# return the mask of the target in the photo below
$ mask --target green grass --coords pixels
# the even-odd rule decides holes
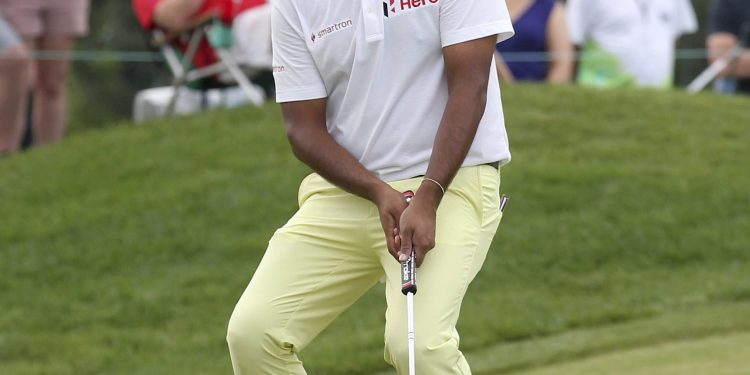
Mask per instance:
[[[698,340],[669,343],[656,346],[613,353],[564,365],[527,372],[522,375],[562,375],[593,374],[624,375],[645,375],[649,374],[672,375],[695,374],[730,375],[746,374],[750,373],[748,358],[750,358],[750,333],[711,337]]]
[[[563,371],[570,363],[585,362],[590,358],[597,362],[601,358],[606,358],[612,353],[634,351],[640,347],[644,353],[660,347],[688,341],[698,344],[703,340],[750,331],[750,303],[721,303],[670,312],[651,317],[596,327],[590,327],[571,330],[559,334],[514,342],[500,343],[470,354],[468,358],[472,361],[474,373],[478,375],[503,374],[523,375],[536,372],[540,366],[544,371]],[[619,362],[611,361],[609,369],[596,371],[591,370],[572,372],[576,374],[612,374],[623,369]],[[677,358],[659,355],[660,362],[651,365],[672,365]],[[640,367],[641,373],[660,374],[664,372],[646,364]],[[724,363],[728,366],[748,366],[747,357],[742,362]],[[736,350],[727,354],[742,360],[742,350]],[[690,357],[682,358],[682,363],[689,363]],[[697,372],[703,374],[714,374],[711,372]],[[696,372],[685,372],[682,374],[695,374]]]
[[[603,92],[564,87],[525,86],[505,89],[504,98],[514,160],[503,172],[503,189],[512,202],[483,270],[469,291],[459,324],[464,349],[480,374],[510,373],[546,366],[595,366],[598,355],[620,355],[641,346],[655,347],[667,361],[675,341],[750,331],[746,318],[750,301],[750,215],[750,176],[747,172],[750,114],[744,99],[643,91]],[[297,182],[309,171],[292,157],[285,140],[277,107],[270,105],[264,108],[214,112],[139,126],[125,125],[77,134],[60,144],[0,161],[0,374],[227,374],[231,372],[224,336],[228,316],[262,255],[269,236],[295,211]],[[370,374],[388,369],[382,360],[383,297],[378,285],[311,344],[302,357],[310,374]],[[744,334],[706,341],[718,349],[747,341]]]

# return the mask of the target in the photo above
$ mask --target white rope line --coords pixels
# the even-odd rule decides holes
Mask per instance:
[[[31,58],[35,60],[65,60],[86,62],[103,61],[110,61],[137,63],[160,61],[164,60],[160,52],[146,51],[89,50],[61,51],[42,51],[38,50],[31,52]],[[503,59],[507,62],[536,62],[541,61],[546,62],[565,59],[586,60],[593,60],[603,58],[608,55],[602,52],[570,53],[522,52],[502,53]],[[709,52],[705,49],[680,49],[675,51],[675,60],[706,60]],[[0,60],[9,58],[0,54]]]
[[[558,60],[594,60],[606,58],[610,59],[611,55],[605,52],[595,52],[570,53],[527,52],[501,53],[502,58],[507,62],[546,62]],[[675,60],[706,60],[708,55],[708,50],[700,48],[693,48],[691,49],[680,49],[675,51]]]
[[[122,51],[90,50],[58,51],[48,50],[37,50],[30,53],[31,60],[62,60],[86,62],[126,62],[139,63],[146,62],[163,61],[164,59],[160,52],[144,51]],[[13,58],[0,54],[0,59],[8,59]]]

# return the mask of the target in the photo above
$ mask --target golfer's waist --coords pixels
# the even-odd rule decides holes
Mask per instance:
[[[496,162],[483,163],[476,166],[489,166],[497,170],[498,170],[500,166],[500,162],[498,161],[494,161]],[[412,178],[421,178],[425,176],[426,175],[421,174],[411,177]],[[465,166],[461,168],[469,167],[471,166]]]

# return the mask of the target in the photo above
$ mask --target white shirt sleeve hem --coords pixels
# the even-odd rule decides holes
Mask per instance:
[[[298,101],[326,98],[328,95],[324,87],[306,87],[308,88],[303,88],[291,90],[284,90],[276,92],[276,102],[278,103]]]
[[[474,26],[457,30],[442,34],[442,47],[446,47],[452,45],[497,34],[497,43],[507,40],[515,34],[512,24],[509,20],[502,20],[500,21]]]

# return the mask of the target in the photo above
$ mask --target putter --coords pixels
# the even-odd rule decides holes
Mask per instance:
[[[416,375],[415,356],[415,340],[414,317],[414,296],[417,291],[416,280],[416,266],[414,249],[412,249],[409,257],[405,262],[401,263],[402,277],[402,293],[407,297],[407,332],[409,363],[409,375]],[[403,193],[406,203],[410,202],[414,195],[413,191],[407,191]]]
[[[414,296],[417,292],[416,277],[416,265],[414,248],[412,250],[409,257],[406,261],[401,263],[402,289],[402,293],[407,297],[407,330],[408,350],[409,360],[408,358],[409,375],[416,375],[415,352],[415,339],[414,316]],[[502,195],[499,209],[503,214],[510,199],[506,195]],[[404,198],[408,204],[415,194],[410,190],[403,193]]]

